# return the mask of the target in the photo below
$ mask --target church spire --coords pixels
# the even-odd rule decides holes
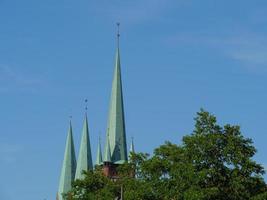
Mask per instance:
[[[135,153],[134,142],[134,138],[132,136],[131,140],[130,151],[130,153]]]
[[[106,150],[104,157],[104,162],[111,162],[111,155],[110,146],[109,139],[109,135],[107,135],[107,139]]]
[[[132,153],[135,153],[134,143],[134,139],[132,136],[131,141],[129,152],[129,157],[128,155],[130,161],[131,159]]]
[[[93,169],[92,161],[91,150],[90,142],[88,125],[87,112],[87,106],[86,104],[86,110],[84,123],[83,128],[82,137],[80,146],[79,155],[78,159],[76,172],[75,177],[75,179],[82,179],[83,177],[83,171],[88,171],[89,169]],[[87,105],[87,100],[86,99],[85,102]]]
[[[96,161],[96,165],[101,165],[103,161],[102,158],[101,144],[101,140],[99,136],[98,146],[97,153]]]
[[[59,188],[58,192],[57,197],[58,200],[63,200],[63,198],[62,194],[64,194],[70,191],[71,189],[71,185],[74,179],[76,167],[76,161],[74,145],[72,131],[72,126],[71,121],[70,121],[68,134],[66,144],[64,157],[61,174],[60,179]]]
[[[127,155],[126,135],[125,128],[123,98],[122,84],[121,75],[120,57],[119,48],[119,40],[120,36],[119,27],[120,23],[117,23],[118,28],[117,39],[117,48],[115,62],[115,67],[113,79],[109,111],[109,115],[107,127],[107,138],[105,148],[105,158],[107,153],[108,144],[110,145],[111,161],[117,164],[123,163],[128,160]]]

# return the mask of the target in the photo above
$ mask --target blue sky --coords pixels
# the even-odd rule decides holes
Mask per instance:
[[[121,21],[121,57],[124,92],[127,136],[135,138],[136,150],[151,153],[153,149],[167,140],[180,144],[182,136],[193,131],[195,113],[202,107],[216,115],[221,124],[228,123],[240,125],[245,136],[252,138],[258,150],[255,160],[267,166],[266,152],[267,96],[267,2],[263,0],[248,1],[214,0],[137,0],[133,1],[55,0],[0,0],[0,122],[1,126],[0,141],[0,169],[1,173],[0,200],[29,200],[55,199],[63,156],[68,125],[68,117],[72,114],[76,151],[78,151],[84,114],[84,99],[88,98],[88,113],[92,151],[95,159],[97,138],[99,134],[104,138],[114,62],[116,21]]]

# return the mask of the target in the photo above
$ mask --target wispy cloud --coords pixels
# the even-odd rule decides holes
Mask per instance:
[[[24,73],[20,70],[17,68],[6,65],[1,65],[0,63],[0,92],[17,91],[34,91],[38,89],[42,84],[42,80],[38,77],[32,75],[28,73]]]
[[[0,144],[0,163],[5,164],[9,164],[16,163],[17,160],[21,154],[22,150],[23,152],[23,147],[19,145],[13,144]]]
[[[259,65],[266,65],[267,63],[267,49],[260,50],[256,49],[243,49],[245,50],[233,51],[230,55],[233,57],[231,58],[244,62]]]
[[[225,48],[226,52],[231,58],[239,61],[245,63],[243,64],[248,64],[253,67],[267,67],[267,37],[263,37],[260,35],[250,34],[252,35],[241,35],[231,38],[230,42],[228,47]]]
[[[190,33],[184,34],[177,34],[166,39],[167,43],[173,45],[178,43],[183,44],[204,46],[209,47],[218,52],[226,56],[231,59],[241,62],[245,66],[251,68],[255,68],[260,69],[267,68],[267,37],[263,36],[259,34],[251,33],[244,33],[240,32],[240,33],[227,34],[219,36],[209,35],[205,36],[205,34],[201,36],[194,34]]]

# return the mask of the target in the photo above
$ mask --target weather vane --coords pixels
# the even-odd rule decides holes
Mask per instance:
[[[87,113],[88,108],[87,104],[88,100],[89,99],[85,99],[85,110]]]
[[[118,21],[117,24],[118,31],[117,32],[117,36],[120,37],[120,23]]]
[[[115,23],[117,24],[117,41],[119,47],[119,45],[120,31],[120,23],[119,22]]]

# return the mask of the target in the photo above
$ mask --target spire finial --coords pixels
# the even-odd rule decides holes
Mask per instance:
[[[87,114],[88,106],[88,99],[85,99],[85,111]]]
[[[117,44],[119,48],[119,44],[120,32],[120,23],[119,22],[115,23],[117,24]]]
[[[72,117],[72,115],[70,115],[69,118],[70,125],[71,125]]]

